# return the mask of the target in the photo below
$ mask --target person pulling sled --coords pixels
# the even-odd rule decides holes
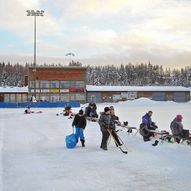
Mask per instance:
[[[76,142],[78,142],[79,137],[80,139],[80,140],[83,148],[84,146],[85,148],[85,143],[84,130],[86,126],[86,119],[84,115],[83,110],[79,110],[78,114],[75,115],[72,125],[73,129],[75,126],[75,132]]]

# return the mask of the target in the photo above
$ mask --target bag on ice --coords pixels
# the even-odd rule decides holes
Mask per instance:
[[[66,143],[66,147],[70,149],[72,148],[76,148],[75,147],[77,143],[75,135],[73,133],[71,134],[66,136],[65,141]]]

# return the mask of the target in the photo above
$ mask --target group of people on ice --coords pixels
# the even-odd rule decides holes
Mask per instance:
[[[121,144],[120,140],[119,140],[115,130],[116,128],[116,120],[120,119],[115,115],[114,108],[112,105],[110,108],[105,106],[103,114],[102,112],[100,116],[98,123],[99,122],[100,127],[102,134],[102,139],[100,148],[104,149],[102,150],[107,150],[107,145],[108,139],[110,135],[115,138],[114,139],[116,144],[116,146],[121,146],[122,142]],[[80,140],[83,148],[85,145],[85,143],[84,130],[86,126],[86,118],[89,117],[98,118],[97,110],[96,112],[97,107],[95,103],[91,104],[89,104],[89,105],[85,110],[85,115],[82,109],[76,114],[72,123],[72,127],[75,127],[75,133],[76,141],[77,143],[79,138]]]
[[[100,115],[99,120],[98,117],[97,110],[96,112],[97,107],[95,103],[87,105],[89,106],[85,109],[85,114],[82,109],[76,114],[72,123],[72,126],[75,127],[75,132],[76,142],[80,141],[83,148],[85,145],[85,141],[84,130],[86,126],[88,117],[93,117],[97,118],[97,120],[100,126],[100,129],[102,133],[102,138],[100,148],[104,150],[107,150],[107,146],[110,135],[113,139],[117,147],[119,147],[123,144],[122,140],[118,137],[116,130],[116,126],[119,122],[119,118],[115,115],[115,111],[113,106],[107,107],[105,107],[103,112]],[[157,131],[158,128],[154,121],[153,123],[151,116],[152,117],[153,111],[149,111],[142,117],[142,121],[140,125],[139,131],[142,136],[144,141],[149,141],[158,134],[161,132]],[[183,129],[182,119],[183,119],[182,115],[178,114],[173,120],[170,125],[170,130],[171,128],[172,135],[170,135],[166,130],[165,133],[170,137],[168,138],[173,137],[176,142],[180,143],[181,139],[186,138],[191,138],[188,130]],[[154,144],[151,145],[155,146],[158,144],[159,140],[155,140]]]

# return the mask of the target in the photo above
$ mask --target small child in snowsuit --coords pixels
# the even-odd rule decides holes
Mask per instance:
[[[84,134],[83,132],[86,126],[86,119],[84,115],[83,110],[79,110],[79,113],[75,115],[72,125],[74,127],[75,125],[75,132],[76,130],[75,135],[77,143],[79,138],[80,138],[80,140],[83,148],[84,146],[85,148],[85,139]]]

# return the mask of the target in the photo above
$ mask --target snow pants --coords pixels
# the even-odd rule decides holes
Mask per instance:
[[[84,131],[83,128],[80,128],[76,127],[75,130],[76,128],[75,136],[78,143],[78,141],[79,137],[81,141],[85,141],[85,139],[83,131]]]

